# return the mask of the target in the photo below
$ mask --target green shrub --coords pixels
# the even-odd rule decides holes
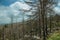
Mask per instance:
[[[60,40],[60,33],[55,33],[50,37],[49,36],[48,40]]]

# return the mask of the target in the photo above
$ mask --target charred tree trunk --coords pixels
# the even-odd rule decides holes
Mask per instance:
[[[45,10],[48,0],[40,0],[41,10],[42,20],[43,32],[43,40],[46,40],[46,27],[45,24],[46,26],[45,21],[46,23],[45,18],[46,14],[45,16],[46,12],[46,8]]]

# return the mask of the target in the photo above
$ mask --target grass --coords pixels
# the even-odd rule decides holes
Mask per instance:
[[[48,39],[49,40],[60,40],[60,32],[55,32],[57,33],[53,33]]]

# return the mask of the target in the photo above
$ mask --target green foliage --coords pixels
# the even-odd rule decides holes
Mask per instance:
[[[55,33],[50,37],[49,36],[48,40],[60,40],[60,33]]]

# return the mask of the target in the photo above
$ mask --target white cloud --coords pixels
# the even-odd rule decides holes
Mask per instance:
[[[58,7],[56,7],[53,9],[56,13],[60,13],[60,8]]]
[[[16,2],[11,5],[9,6],[12,8],[13,8],[17,10],[22,10],[20,9],[26,10],[30,10],[31,7],[25,3],[17,2]]]
[[[58,3],[58,6],[60,6],[60,3]]]
[[[56,6],[56,8],[55,6],[53,10],[56,12],[54,13],[60,14],[60,2],[58,2],[58,4]]]
[[[31,7],[29,5],[26,4],[23,4],[19,2],[16,2],[12,4],[9,7],[5,7],[5,6],[0,5],[0,24],[6,24],[6,23],[11,23],[11,18],[13,16],[16,17],[16,18],[13,18],[14,21],[13,22],[16,22],[16,18],[17,18],[17,22],[21,22],[22,21],[22,17],[23,17],[22,12],[21,11],[19,11],[19,9],[29,10]],[[27,16],[24,16],[25,19],[24,20],[27,20],[28,18]],[[28,15],[28,14],[25,14]],[[27,12],[26,12],[27,13]],[[16,16],[17,16],[17,17]]]

